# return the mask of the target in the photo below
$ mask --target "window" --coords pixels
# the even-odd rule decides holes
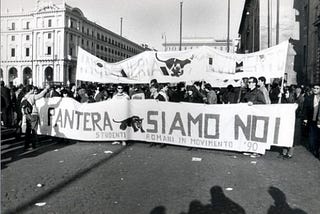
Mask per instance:
[[[82,25],[82,33],[84,33],[84,27]]]
[[[73,48],[71,46],[69,50],[69,55],[71,55],[72,57],[73,53]]]
[[[11,57],[15,57],[15,48],[11,48]]]
[[[73,36],[74,35],[70,34],[70,41],[73,41]]]
[[[81,39],[81,43],[83,46],[84,42],[84,39]]]
[[[15,30],[15,23],[13,21],[11,24],[11,30]]]
[[[11,41],[15,41],[15,36],[11,36]]]
[[[52,36],[51,33],[48,33],[48,39],[51,39]]]
[[[26,22],[26,29],[29,29],[30,27],[30,22]]]
[[[98,49],[100,48],[98,43],[96,46],[97,50]]]
[[[26,57],[29,57],[30,53],[30,48],[26,48]]]
[[[30,40],[30,35],[26,35],[26,39],[27,41]]]
[[[48,27],[52,27],[52,20],[50,18],[48,21]]]
[[[51,46],[48,46],[47,49],[47,55],[51,55]]]

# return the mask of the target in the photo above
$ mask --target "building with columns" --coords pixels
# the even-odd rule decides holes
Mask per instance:
[[[39,1],[34,11],[30,12],[13,13],[1,14],[1,63],[0,78],[4,81],[6,85],[31,84],[41,87],[47,82],[56,82],[62,84],[74,83],[76,78],[77,48],[79,46],[94,55],[108,62],[117,62],[130,57],[147,49],[87,19],[79,8],[74,8],[66,4],[57,5],[50,3],[43,3]]]

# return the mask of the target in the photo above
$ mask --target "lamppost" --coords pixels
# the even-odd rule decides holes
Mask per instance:
[[[181,51],[182,41],[182,8],[183,2],[180,2],[180,34],[179,47],[179,51]]]
[[[230,0],[228,0],[228,13],[227,17],[228,15],[227,19],[228,17],[227,30],[227,52],[231,51],[230,50],[230,42],[229,44],[230,36]]]
[[[277,5],[276,14],[276,44],[279,44],[279,9],[280,5],[279,0],[277,0],[277,4],[276,7]]]
[[[122,27],[123,17],[121,17],[120,20],[120,36],[122,36]]]
[[[162,39],[164,39],[164,43],[165,51],[167,51],[167,42],[166,33],[162,33]]]
[[[249,20],[250,16],[252,19],[252,52],[254,52],[255,48],[255,37],[254,39],[255,35],[255,26],[254,17],[254,13],[253,11],[251,15],[249,11],[247,11],[246,14]],[[250,19],[248,22],[248,26],[250,26]]]

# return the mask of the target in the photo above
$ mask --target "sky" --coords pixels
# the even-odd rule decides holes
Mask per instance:
[[[101,26],[120,35],[120,18],[123,17],[122,28],[122,36],[138,44],[145,44],[158,50],[163,51],[164,33],[168,43],[169,41],[179,41],[180,29],[180,2],[183,2],[182,13],[182,37],[210,37],[216,39],[227,39],[227,0],[51,0],[42,0],[42,2],[51,2],[54,4],[60,4],[64,1],[70,6],[79,8],[87,19],[95,22]],[[245,0],[230,0],[230,38],[237,38],[239,25],[240,24],[243,7]],[[9,13],[23,11],[32,11],[36,8],[37,0],[1,0],[1,13],[3,14],[8,8]]]

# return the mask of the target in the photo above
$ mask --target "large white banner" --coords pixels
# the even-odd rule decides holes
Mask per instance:
[[[88,141],[101,141],[134,140],[163,143],[181,146],[238,151],[254,152],[264,154],[266,149],[270,149],[270,146],[291,147],[293,142],[296,104],[250,105],[246,104],[211,105],[187,103],[158,102],[154,100],[136,100],[124,101],[114,100],[95,103],[86,103],[82,104],[70,98],[50,98],[38,100],[37,104],[41,117],[38,133],[45,135]]]
[[[146,51],[130,58],[124,60],[117,63],[108,63],[93,55],[79,47],[76,75],[76,80],[106,83],[148,83],[152,79],[156,79],[160,82],[173,82],[203,80],[214,84],[219,80],[223,82],[233,84],[243,77],[256,76],[254,77],[264,76],[268,79],[273,78],[283,77],[285,72],[288,49],[288,40],[276,46],[258,52],[247,54],[226,53],[209,47],[203,47],[186,51],[168,52],[164,52]]]

